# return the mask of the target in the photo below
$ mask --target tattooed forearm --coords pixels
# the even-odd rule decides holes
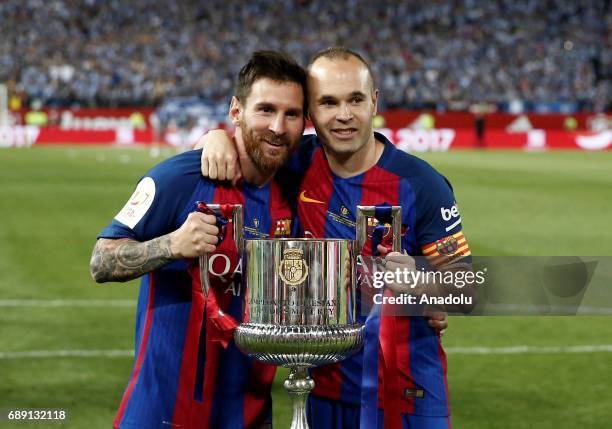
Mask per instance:
[[[90,264],[91,275],[95,281],[99,283],[111,281],[126,281],[131,280],[156,269],[175,259],[170,251],[170,237],[165,235],[146,242],[139,242],[128,239],[99,239],[94,248]]]

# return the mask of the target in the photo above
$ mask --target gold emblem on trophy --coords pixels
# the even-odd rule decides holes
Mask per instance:
[[[285,249],[283,253],[283,258],[279,265],[279,275],[283,282],[291,286],[295,286],[304,282],[308,275],[308,267],[305,260],[303,258],[303,250],[299,249]]]

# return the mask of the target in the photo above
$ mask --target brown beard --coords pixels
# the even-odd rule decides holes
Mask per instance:
[[[271,132],[264,134],[257,134],[245,124],[241,122],[240,126],[245,147],[247,154],[257,169],[264,173],[269,173],[274,172],[284,165],[292,152],[296,145],[292,145],[287,136],[277,136]],[[264,152],[262,147],[266,142],[288,146],[290,150],[285,151],[283,155],[279,156],[267,156]]]

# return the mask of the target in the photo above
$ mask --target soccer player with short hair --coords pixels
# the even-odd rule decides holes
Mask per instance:
[[[207,203],[242,204],[244,215],[244,238],[285,237],[290,233],[292,213],[284,195],[283,184],[274,179],[276,171],[296,148],[304,129],[306,71],[289,57],[276,52],[264,51],[254,53],[239,75],[229,114],[235,126],[240,166],[246,181],[236,186],[204,178],[200,175],[200,152],[192,151],[171,158],[157,165],[140,180],[133,195],[112,222],[100,233],[92,255],[91,272],[97,282],[130,280],[143,275],[138,303],[136,329],[136,354],[132,374],[114,422],[114,428],[210,428],[231,429],[271,427],[271,385],[276,368],[255,361],[240,352],[233,343],[233,330],[242,318],[241,266],[230,227],[225,228],[223,241],[217,242],[221,218],[196,211],[196,206],[205,209]],[[209,253],[209,274],[210,288],[206,296],[202,290],[197,257]]]
[[[470,268],[470,250],[461,230],[461,220],[451,186],[447,180],[426,162],[399,150],[383,136],[373,132],[372,119],[376,114],[377,92],[368,63],[357,53],[345,48],[331,48],[316,54],[308,68],[309,114],[318,136],[304,136],[299,150],[289,163],[293,170],[303,174],[298,197],[298,219],[304,236],[355,239],[356,205],[402,205],[402,248],[407,254],[390,253],[385,258],[396,266],[415,264],[412,256],[424,256],[439,270],[463,271]],[[340,363],[314,369],[315,389],[309,399],[309,419],[312,427],[333,429],[372,428],[446,429],[450,427],[445,355],[440,340],[440,333],[423,317],[386,316],[365,318],[366,336],[364,350]],[[227,153],[227,135],[216,132],[204,137],[203,174],[211,171],[210,165],[225,173],[227,165],[217,165],[218,153]]]

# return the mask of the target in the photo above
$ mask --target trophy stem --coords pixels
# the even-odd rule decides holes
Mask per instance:
[[[309,429],[306,416],[306,402],[308,395],[315,385],[314,381],[308,374],[306,367],[292,367],[288,377],[284,382],[284,386],[292,400],[293,408],[293,415],[290,429]]]

